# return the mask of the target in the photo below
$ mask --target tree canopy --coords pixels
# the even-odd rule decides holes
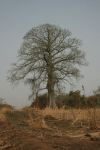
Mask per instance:
[[[76,65],[83,66],[87,66],[88,64],[85,57],[85,52],[81,51],[78,47],[82,46],[82,41],[78,39],[74,38],[70,38],[71,34],[70,30],[62,29],[58,26],[53,25],[49,24],[44,24],[37,27],[35,27],[30,30],[26,34],[23,38],[24,42],[23,41],[22,45],[18,51],[18,62],[16,63],[12,63],[12,67],[9,71],[9,76],[7,77],[8,81],[12,83],[12,85],[17,85],[20,81],[24,81],[25,84],[29,84],[31,86],[32,92],[32,93],[29,98],[30,99],[32,98],[34,94],[37,94],[40,90],[47,89],[48,93],[48,104],[46,104],[50,107],[55,108],[54,97],[54,95],[58,92],[60,92],[62,88],[61,84],[62,82],[67,83],[67,81],[70,85],[74,86],[74,84],[72,78],[74,77],[77,81],[84,76],[80,74],[80,70],[76,67]],[[29,78],[28,77],[29,74],[33,74],[33,76]]]

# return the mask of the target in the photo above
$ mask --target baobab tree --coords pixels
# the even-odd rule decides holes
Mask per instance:
[[[32,93],[29,97],[30,100],[33,96],[33,95],[37,93],[41,90],[47,89],[48,93],[48,101],[47,106],[52,108],[56,108],[55,104],[54,95],[59,90],[61,89],[61,84],[62,82],[66,83],[67,81],[70,85],[74,86],[72,79],[74,77],[77,81],[84,76],[80,74],[80,70],[76,67],[76,65],[83,66],[87,66],[88,64],[85,57],[85,52],[82,51],[78,48],[82,45],[82,41],[78,39],[74,38],[70,38],[71,34],[70,30],[62,29],[58,26],[48,24],[44,24],[37,27],[32,28],[29,32],[28,31],[24,37],[23,36],[24,41],[22,45],[18,51],[18,58],[19,58],[17,63],[12,63],[12,67],[9,71],[9,76],[7,77],[8,81],[12,83],[12,85],[17,85],[20,81],[24,81],[25,84],[29,84],[30,85],[32,89]],[[26,77],[30,74],[33,74],[33,77],[29,78]]]

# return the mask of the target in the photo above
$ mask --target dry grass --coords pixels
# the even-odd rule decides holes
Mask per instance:
[[[90,108],[82,109],[74,109],[74,108],[67,110],[62,109],[58,110],[53,110],[49,108],[44,109],[46,110],[38,110],[38,113],[44,115],[42,116],[50,115],[55,118],[59,120],[64,120],[64,121],[68,120],[72,120],[73,121],[72,124],[73,126],[77,121],[81,123],[81,128],[82,126],[82,122],[85,122],[85,126],[90,128],[91,129],[96,129],[100,128],[100,109],[98,108],[94,108],[88,109]]]
[[[10,114],[12,110],[13,112],[13,110],[9,108],[3,107],[4,108],[0,108],[0,121],[6,121],[7,119],[4,114],[6,111],[10,112]]]
[[[71,125],[73,126],[75,123],[80,122],[81,127],[83,127],[83,122],[85,122],[85,125],[84,126],[94,130],[100,128],[100,110],[99,108],[95,108],[77,109],[71,108],[67,110],[64,110],[63,108],[59,110],[58,109],[54,110],[50,108],[46,108],[45,110],[41,110],[34,108],[29,107],[25,107],[25,108],[17,110],[12,110],[9,108],[4,108],[0,109],[0,120],[5,121],[6,119],[5,115],[4,114],[5,111],[9,111],[11,113],[13,111],[21,111],[30,110],[29,114],[30,120],[26,120],[30,126],[32,131],[36,129],[37,128],[47,128],[52,130],[51,128],[46,125],[44,118],[45,116],[49,115],[53,117],[58,120],[64,120],[66,123],[66,120],[71,121],[72,121]],[[42,116],[43,117],[39,117],[35,119],[33,119],[32,115],[32,111],[34,110],[38,113],[36,114],[41,114]],[[59,133],[61,132],[57,130]]]
[[[90,109],[90,108],[83,109],[79,109],[71,108],[67,110],[64,110],[62,107],[59,111],[58,109],[54,110],[50,108],[46,108],[45,110],[40,110],[35,108],[29,107],[25,107],[25,108],[17,110],[13,110],[6,108],[4,108],[0,109],[0,114],[3,122],[4,121],[7,119],[4,114],[6,111],[8,115],[8,119],[11,119],[11,125],[14,125],[13,128],[16,127],[22,131],[23,131],[30,134],[33,137],[31,138],[39,141],[43,141],[43,143],[46,143],[46,138],[47,140],[49,136],[50,138],[49,144],[52,139],[53,139],[53,142],[56,138],[56,142],[59,146],[59,143],[62,145],[62,140],[64,137],[64,136],[68,138],[68,137],[72,138],[74,137],[86,139],[86,137],[84,137],[86,128],[89,128],[93,130],[100,128],[100,109],[95,107]],[[98,140],[100,136],[100,132],[95,131],[97,132],[93,133],[90,132],[91,136],[91,138],[96,136]],[[44,119],[48,116],[52,118],[53,116],[54,120],[50,119]],[[78,140],[79,144],[80,146],[80,142]],[[65,140],[65,144],[66,146],[66,142]],[[12,140],[13,142],[13,137]],[[81,125],[81,129],[80,127]],[[61,136],[61,140],[60,138]]]

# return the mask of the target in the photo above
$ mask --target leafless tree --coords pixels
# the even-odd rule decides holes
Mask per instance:
[[[24,39],[24,41],[22,45],[18,51],[18,58],[19,58],[17,63],[12,63],[12,67],[9,71],[9,76],[7,77],[8,81],[12,83],[12,85],[16,85],[22,80],[26,85],[27,83],[31,85],[32,93],[29,98],[30,99],[32,98],[34,94],[38,93],[40,90],[47,89],[48,91],[48,107],[54,108],[55,109],[56,108],[55,104],[54,95],[57,91],[58,93],[60,89],[62,89],[61,85],[62,82],[66,83],[67,81],[70,85],[74,86],[72,78],[76,78],[77,81],[84,76],[80,74],[80,70],[76,67],[76,65],[83,66],[87,66],[88,64],[85,57],[85,52],[82,51],[78,48],[82,45],[82,41],[78,39],[74,38],[70,38],[71,34],[70,30],[62,29],[58,26],[48,24],[44,24],[37,27],[33,28],[28,32],[26,34],[23,39]],[[29,78],[26,77],[33,72],[33,77]]]

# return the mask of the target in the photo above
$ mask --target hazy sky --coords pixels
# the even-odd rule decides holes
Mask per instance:
[[[88,96],[92,94],[92,91],[97,89],[100,84],[100,0],[0,0],[0,98],[4,98],[6,103],[16,107],[21,108],[30,104],[31,103],[28,99],[29,94],[31,94],[30,88],[21,83],[16,87],[12,89],[11,85],[7,80],[6,75],[7,77],[7,71],[11,68],[10,65],[12,63],[17,62],[17,52],[23,42],[23,38],[28,31],[33,27],[36,27],[42,24],[48,23],[54,25],[59,25],[63,29],[69,29],[72,33],[72,38],[75,37],[83,41],[83,45],[80,49],[86,52],[86,59],[89,63],[89,66],[80,68],[81,72],[85,77],[77,83],[75,81],[76,87],[72,90],[78,90],[82,91],[81,94],[83,94],[82,85],[84,85],[86,94]],[[65,92],[68,93],[71,89],[70,85],[66,83],[66,88]]]

